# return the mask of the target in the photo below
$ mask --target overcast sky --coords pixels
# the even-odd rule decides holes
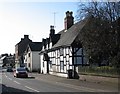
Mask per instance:
[[[7,53],[15,53],[15,46],[19,41],[20,43],[21,38],[23,38],[25,34],[29,35],[29,38],[34,42],[41,42],[42,38],[45,38],[49,36],[50,25],[54,25],[54,21],[55,22],[56,28],[55,27],[56,33],[63,29],[64,29],[64,24],[65,12],[68,11],[73,11],[73,16],[77,15],[76,14],[77,8],[77,2],[1,2],[0,5],[0,54]],[[55,14],[55,21],[54,18],[54,12]]]

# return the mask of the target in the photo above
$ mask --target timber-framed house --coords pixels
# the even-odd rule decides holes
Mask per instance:
[[[69,70],[72,70],[72,77],[79,77],[75,75],[78,73],[78,66],[81,66],[85,64],[86,62],[84,55],[84,51],[82,47],[82,45],[79,39],[80,33],[83,28],[87,22],[89,20],[83,20],[79,22],[74,24],[74,19],[72,15],[72,12],[67,11],[66,14],[66,16],[64,20],[64,26],[65,26],[64,30],[60,31],[59,33],[55,34],[55,31],[53,27],[51,27],[49,38],[45,39],[44,38],[42,42],[43,44],[43,48],[41,52],[40,51],[40,56],[41,72],[45,74],[48,73],[54,75],[65,77],[68,77],[68,74]]]

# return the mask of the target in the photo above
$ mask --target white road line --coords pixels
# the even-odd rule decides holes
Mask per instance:
[[[15,83],[20,84],[19,82],[15,81],[14,80]]]
[[[17,79],[20,80],[24,80],[22,79]]]
[[[27,86],[24,86],[27,88],[36,92],[41,92],[39,91],[34,89]]]
[[[4,76],[7,78],[7,75]]]
[[[11,80],[13,79],[9,78],[7,79]]]

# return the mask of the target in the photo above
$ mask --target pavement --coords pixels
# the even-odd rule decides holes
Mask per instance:
[[[55,83],[59,83],[73,86],[80,86],[94,88],[98,89],[100,88],[104,90],[112,91],[116,92],[116,91],[118,92],[119,91],[118,86],[119,88],[119,83],[118,85],[119,81],[118,78],[106,77],[96,76],[80,75],[80,78],[78,79],[70,79],[63,77],[61,77],[49,74],[42,74],[34,73],[30,73],[31,76],[35,76],[37,78],[35,79],[41,80],[47,82]]]
[[[118,84],[119,80],[119,78],[115,77],[109,77],[99,76],[85,75],[80,75],[80,80],[88,81],[98,83],[105,83],[114,84]]]

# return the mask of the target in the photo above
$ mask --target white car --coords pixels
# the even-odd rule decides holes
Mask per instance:
[[[14,72],[14,77],[26,77],[27,78],[28,77],[28,73],[26,69],[22,67],[15,69]]]

